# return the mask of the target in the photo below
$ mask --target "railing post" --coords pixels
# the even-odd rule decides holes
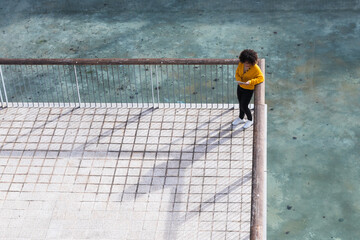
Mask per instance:
[[[4,93],[6,104],[7,107],[8,105],[8,100],[6,91],[6,87],[5,86],[3,74],[1,64],[0,67],[0,73],[3,87]],[[2,90],[1,92],[0,90],[0,94],[2,105],[3,108],[4,106],[4,102],[2,94]],[[1,90],[1,87],[0,89]]]
[[[74,65],[75,78],[76,82],[78,97],[79,103],[79,107],[81,107],[81,100],[79,88],[78,80],[77,76],[76,65]]]
[[[155,65],[155,69],[156,79],[156,83],[157,87],[156,85],[157,92],[158,102],[158,109],[160,104],[160,100],[159,93],[160,93],[159,89],[158,74],[157,65]]]
[[[266,172],[267,150],[267,106],[265,103],[265,82],[262,83],[255,86],[254,104],[255,108],[254,116],[255,120],[254,124],[253,149],[253,165],[251,205],[251,215],[250,236],[250,240],[266,240],[266,183]],[[265,59],[260,59],[260,67],[265,77]]]
[[[150,69],[151,77],[150,75],[151,83],[152,94],[153,108],[155,108],[155,104],[154,93],[154,89],[152,75],[152,65],[150,65]]]
[[[0,89],[0,97],[1,103],[1,107],[4,108],[4,103],[2,93],[1,87]]]

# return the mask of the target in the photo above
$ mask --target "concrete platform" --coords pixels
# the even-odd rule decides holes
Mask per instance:
[[[197,239],[249,239],[250,224],[252,149],[253,134],[252,127],[244,131],[240,126],[232,128],[231,123],[239,110],[215,109],[181,109],[167,108],[163,109],[67,108],[9,108],[0,110],[0,239],[16,238],[51,239]]]

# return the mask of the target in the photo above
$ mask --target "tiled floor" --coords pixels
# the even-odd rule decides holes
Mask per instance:
[[[248,239],[250,227],[251,164],[252,154],[252,128],[244,130],[240,126],[233,129],[230,123],[237,114],[237,110],[183,109],[123,109],[87,108],[83,109],[61,108],[8,108],[0,110],[0,238],[67,239],[93,238],[98,239]]]

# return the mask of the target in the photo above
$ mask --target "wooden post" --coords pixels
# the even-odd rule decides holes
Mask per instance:
[[[255,86],[255,97],[254,101],[255,109],[254,115],[253,142],[253,152],[252,185],[251,208],[250,240],[266,240],[266,169],[267,147],[267,107],[265,103],[265,82],[264,82]],[[265,77],[265,59],[259,60],[259,65]]]

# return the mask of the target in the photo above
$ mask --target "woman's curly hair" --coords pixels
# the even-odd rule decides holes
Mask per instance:
[[[243,50],[240,54],[239,59],[241,63],[249,62],[251,65],[255,65],[257,62],[258,58],[257,54],[254,50],[248,49]]]

